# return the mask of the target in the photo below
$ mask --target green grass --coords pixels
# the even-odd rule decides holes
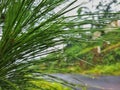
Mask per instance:
[[[86,74],[90,74],[101,75],[113,75],[117,76],[120,75],[120,63],[115,63],[117,64],[105,65],[98,65],[93,68],[83,71],[82,73]]]
[[[31,83],[33,83],[36,87],[40,87],[41,89],[42,90],[73,90],[71,88],[64,86],[63,85],[59,83],[51,82],[43,80],[39,81],[38,80],[36,81],[31,81]],[[36,88],[27,88],[27,90],[36,90]],[[38,90],[40,90],[39,88]]]
[[[61,66],[63,65],[60,66],[56,65],[56,64],[48,69],[48,67],[44,67],[44,69],[43,70],[48,73],[73,73],[82,74],[86,74],[101,75],[116,75],[114,76],[119,75],[120,75],[120,70],[119,72],[120,68],[120,62],[118,62],[116,63],[107,65],[103,64],[105,65],[97,65],[93,67],[89,66],[86,65],[84,68],[79,65],[74,64],[76,65]]]

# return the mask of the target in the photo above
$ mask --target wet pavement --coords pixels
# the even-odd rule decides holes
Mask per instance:
[[[78,85],[82,85],[87,87],[87,90],[120,90],[120,76],[90,76],[86,75],[72,74],[52,74],[52,75],[67,81],[67,82],[72,83]],[[74,90],[81,90],[83,89],[77,88]]]

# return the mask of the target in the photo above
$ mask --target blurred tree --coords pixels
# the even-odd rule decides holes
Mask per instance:
[[[120,34],[118,33],[119,31],[119,15],[120,15],[119,11],[115,10],[114,7],[115,6],[119,6],[119,1],[115,0],[105,1],[107,0],[101,0],[95,7],[93,4],[93,9],[91,10],[95,9],[96,10],[92,11],[87,7],[80,7],[78,10],[78,18],[76,18],[72,21],[74,22],[78,22],[78,23],[75,27],[71,27],[75,30],[79,32],[79,33],[73,35],[77,37],[74,41],[73,43],[69,44],[68,53],[69,51],[72,52],[70,56],[70,53],[67,55],[67,59],[69,57],[74,57],[70,59],[76,60],[75,59],[75,57],[78,57],[85,60],[90,61],[91,58],[92,62],[92,63],[96,63],[106,61],[106,59],[108,63],[107,55],[108,56],[112,54],[106,55],[108,54],[107,52],[111,51],[111,52],[115,50],[116,51],[115,49],[119,48],[119,40]],[[119,55],[114,55],[114,61],[118,56]],[[75,49],[77,47],[75,46],[79,45],[79,49]],[[91,0],[91,2],[93,1],[94,3],[94,0]],[[77,51],[79,52],[73,52],[76,51]],[[70,49],[73,48],[75,48],[74,49]],[[78,50],[80,49],[80,52]],[[113,37],[114,35],[114,39]],[[75,50],[73,51],[71,50]],[[85,58],[86,56],[86,60]]]

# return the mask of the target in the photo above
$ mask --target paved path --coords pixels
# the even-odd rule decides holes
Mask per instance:
[[[87,76],[75,74],[56,74],[52,75],[63,79],[71,83],[83,85],[86,85],[87,86],[87,90],[120,90],[120,76],[101,76],[97,77]],[[74,90],[82,90],[79,88],[77,89],[77,88]]]

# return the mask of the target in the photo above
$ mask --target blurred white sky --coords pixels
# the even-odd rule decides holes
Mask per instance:
[[[88,7],[91,11],[95,11],[95,6],[98,5],[98,4],[100,1],[104,3],[104,4],[109,2],[112,0],[91,0],[91,3],[90,0],[76,0],[78,1],[74,3],[70,8],[78,5],[84,2],[85,3],[87,3],[82,5],[83,6]],[[78,8],[75,9],[65,14],[67,16],[76,15],[77,13]],[[70,1],[66,3],[57,8],[56,11],[58,11],[59,10],[67,4],[73,1],[74,0],[68,0]],[[118,11],[120,7],[120,5],[117,6],[113,4],[112,7],[115,11]],[[119,1],[120,3],[120,0],[118,0]]]
[[[95,11],[95,10],[94,6],[98,5],[99,2],[102,1],[104,4],[105,2],[106,1],[106,3],[111,1],[112,0],[91,0],[91,3],[90,0],[76,0],[78,1],[74,3],[70,8],[71,8],[80,4],[84,2],[85,3],[87,3],[82,5],[83,6],[87,6],[91,11]],[[77,13],[78,8],[75,9],[65,14],[66,16],[70,16],[78,14]],[[63,4],[54,10],[56,11],[56,12],[60,10],[62,8],[66,6],[66,4],[70,3],[71,2],[75,0],[69,0],[67,3]],[[117,11],[120,10],[120,5],[116,6],[117,5],[113,5],[112,8],[115,10],[113,11]],[[36,3],[40,2],[42,0],[36,0]],[[0,28],[0,36],[1,34],[1,26]],[[119,1],[120,3],[120,0],[116,0]]]

